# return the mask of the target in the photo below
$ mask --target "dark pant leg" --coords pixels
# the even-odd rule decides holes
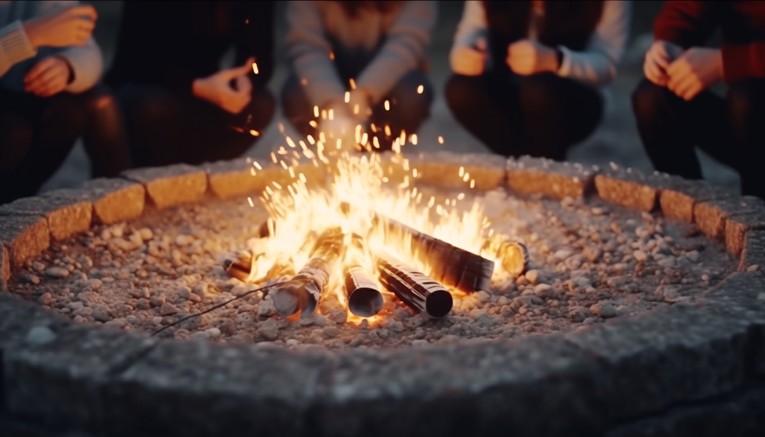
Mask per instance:
[[[430,116],[430,109],[433,99],[433,88],[425,72],[415,70],[406,74],[382,100],[373,109],[373,113],[370,122],[375,124],[377,130],[375,134],[380,142],[380,150],[389,150],[393,142],[403,131],[409,134],[416,133],[420,126]],[[390,128],[391,136],[386,136],[384,128],[387,124]],[[389,101],[390,110],[385,110],[385,100]],[[418,94],[418,88],[422,86],[423,92]]]
[[[303,137],[315,134],[315,128],[310,125],[310,122],[315,119],[314,115],[313,108],[304,89],[295,75],[291,74],[286,81],[281,90],[281,96],[282,110],[285,117],[289,122]]]
[[[564,161],[568,149],[573,145],[587,138],[597,127],[603,117],[603,99],[595,88],[574,80],[561,77],[552,73],[544,73],[519,78],[519,95],[522,124],[526,140],[524,154]]]
[[[762,167],[765,163],[765,79],[747,79],[730,84],[727,96],[727,101],[730,121],[734,137],[741,153],[741,159],[738,168],[740,174],[742,194],[753,195],[765,199],[765,172]]]
[[[467,130],[495,153],[507,156],[520,156],[520,151],[525,141],[520,116],[520,110],[517,83],[508,77],[504,80],[496,75],[490,74],[479,76],[469,76],[453,75],[449,78],[445,87],[445,97],[447,105],[457,121]]]
[[[4,203],[20,197],[34,195],[48,178],[59,168],[84,130],[86,122],[84,100],[77,95],[62,93],[52,97],[42,98],[23,93],[1,92],[0,97],[0,133],[0,156],[9,158],[9,162],[4,163],[0,172],[0,203]]]
[[[701,169],[695,149],[696,145],[725,164],[738,168],[740,159],[730,125],[724,100],[710,91],[703,92],[691,101],[684,101],[666,88],[654,84],[644,78],[632,93],[632,104],[640,136],[647,154],[656,170],[697,180],[702,177]]]
[[[83,135],[83,144],[91,163],[91,177],[112,177],[131,167],[132,163],[126,135],[123,116],[116,97],[107,86],[99,86],[83,95],[88,116],[88,123]]]

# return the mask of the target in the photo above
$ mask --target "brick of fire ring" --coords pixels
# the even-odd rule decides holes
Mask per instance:
[[[22,198],[0,207],[0,215],[33,215],[45,217],[48,222],[48,227],[52,238],[56,240],[63,240],[75,234],[86,231],[90,228],[92,220],[92,213],[93,207],[86,193],[80,190],[72,189],[62,189],[47,192],[37,197]]]
[[[765,271],[765,229],[753,229],[746,232],[743,240],[742,251],[740,257],[738,269],[740,271],[746,271],[751,267],[757,265],[760,272]]]
[[[145,186],[147,196],[157,209],[161,209],[187,203],[193,203],[202,199],[207,189],[207,174],[203,169],[185,164],[177,164],[163,167],[151,167],[125,171],[122,175],[129,180],[140,182]]]
[[[441,151],[443,152],[401,155],[391,154],[384,154],[381,158],[384,175],[393,183],[402,182],[407,175],[413,183],[433,184],[445,189],[466,190],[470,189],[470,180],[475,180],[475,190],[489,190],[502,186],[506,175],[505,165],[506,159],[502,156],[490,154],[463,154]],[[408,166],[400,165],[405,158],[408,162]],[[413,179],[414,168],[417,170],[417,177]],[[459,171],[462,166],[463,172]]]
[[[568,197],[575,198],[583,198],[592,190],[593,180],[597,172],[597,168],[590,168],[578,163],[559,162],[545,159],[541,159],[525,156],[518,159],[507,159],[507,185],[512,191],[527,196],[540,194],[558,200]]]
[[[730,193],[728,197],[699,202],[694,205],[694,222],[701,231],[711,239],[722,240],[727,240],[726,222],[729,218],[735,221],[734,215],[741,220],[748,214],[758,215],[761,217],[765,216],[765,202],[757,198],[750,196],[740,196]],[[736,224],[731,226],[731,242],[735,243]],[[728,247],[729,250],[737,248],[733,247]]]
[[[624,169],[612,164],[610,168],[595,176],[594,182],[597,193],[600,198],[610,203],[645,212],[651,212],[657,207],[660,189],[651,181],[649,176],[630,168]]]
[[[9,254],[8,249],[4,244],[0,243],[0,291],[8,291],[8,282],[11,276],[10,263],[10,258]]]
[[[94,222],[107,225],[135,219],[142,215],[145,205],[145,189],[142,184],[124,179],[112,178],[97,178],[85,183],[82,189],[89,197],[93,205],[93,216]]]
[[[0,217],[0,244],[6,246],[9,259],[10,268],[19,268],[28,260],[38,255],[48,248],[50,243],[50,235],[48,226],[48,222],[45,217],[37,215],[4,215]]]
[[[274,164],[270,161],[253,165],[253,161],[242,158],[228,161],[220,161],[204,165],[208,177],[209,189],[216,197],[223,199],[247,195],[258,195],[267,186],[274,182],[284,186],[291,183],[293,179],[289,172],[279,165]],[[294,168],[294,175],[303,174],[309,182],[323,182],[326,175],[323,167],[307,162]]]
[[[698,202],[730,197],[730,192],[703,181],[693,181],[664,173],[655,172],[648,176],[650,183],[660,189],[659,198],[659,206],[664,217],[688,223],[694,223],[694,207]]]

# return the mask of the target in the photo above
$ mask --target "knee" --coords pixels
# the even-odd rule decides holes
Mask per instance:
[[[451,75],[447,81],[444,90],[444,95],[447,105],[453,113],[458,114],[464,113],[472,110],[476,97],[482,88],[481,82],[483,78],[479,76],[473,76]]]
[[[137,86],[127,85],[119,90],[119,99],[124,107],[125,115],[131,126],[139,129],[143,126],[153,126],[168,123],[182,109],[180,104],[175,97],[163,88],[151,86]],[[99,103],[109,105],[109,97],[95,99]]]
[[[519,86],[519,93],[521,104],[525,112],[535,112],[535,110],[544,113],[549,113],[557,107],[556,102],[561,95],[557,85],[560,81],[565,80],[552,73],[543,73],[529,76],[522,79]]]
[[[62,93],[50,99],[46,104],[45,108],[42,113],[42,124],[41,131],[53,133],[58,136],[74,142],[84,131],[86,126],[88,117],[86,103],[80,95],[66,94]]]
[[[22,118],[0,113],[0,144],[4,145],[0,149],[0,174],[8,171],[16,167],[28,153],[31,147],[34,137],[32,126],[28,121]]]
[[[646,121],[656,119],[658,115],[662,113],[669,101],[673,96],[667,88],[655,84],[644,78],[636,87],[631,94],[631,101],[634,114],[639,121]]]
[[[755,116],[761,113],[759,109],[765,106],[765,80],[759,79],[748,79],[735,82],[730,85],[727,92],[727,100],[730,116],[734,124],[745,123]]]

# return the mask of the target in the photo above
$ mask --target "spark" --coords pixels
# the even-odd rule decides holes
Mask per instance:
[[[249,131],[250,135],[254,137],[258,137],[260,136],[260,132],[254,129],[250,129]]]
[[[329,59],[334,61],[335,59],[335,55],[334,51],[330,51],[329,54]]]
[[[318,124],[315,120],[311,120],[310,122],[309,120],[309,125],[315,129],[318,128]]]
[[[320,114],[319,110],[320,111],[318,106],[316,105],[314,106],[313,107],[313,113],[315,118],[318,118]]]
[[[390,109],[390,101],[386,99],[384,103],[384,107],[386,111],[389,111]]]
[[[256,161],[253,161],[252,166],[259,170],[262,170],[262,166]]]
[[[417,88],[417,92],[418,94],[422,94],[424,91],[424,85],[420,84]]]
[[[439,144],[444,144],[444,137],[440,135],[439,135],[437,139]]]
[[[315,140],[313,136],[309,134],[308,136],[307,134],[307,139],[310,144],[313,145],[315,144]]]
[[[350,92],[348,91],[346,91],[344,95],[344,99],[345,103],[350,103]]]
[[[249,202],[250,207],[254,207],[255,206],[252,197],[248,196],[247,198],[248,200],[248,204]]]
[[[350,78],[349,81],[349,83],[351,90],[355,90],[356,88],[356,83],[354,79],[355,78]]]
[[[415,134],[411,134],[411,136],[410,140],[412,144],[416,146],[418,142],[418,138],[416,132]]]
[[[252,65],[252,69],[255,75],[258,75],[259,73],[259,71],[258,66],[256,62],[253,62]]]

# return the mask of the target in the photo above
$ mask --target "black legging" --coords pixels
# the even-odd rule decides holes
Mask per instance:
[[[125,84],[117,87],[117,94],[125,116],[128,138],[136,166],[158,166],[179,163],[196,164],[239,157],[260,138],[250,133],[252,129],[261,135],[272,119],[275,109],[275,99],[267,89],[255,89],[248,107],[239,114],[233,115],[210,103],[191,96],[179,96],[160,86],[145,84]]]
[[[585,139],[595,130],[603,115],[603,99],[595,88],[571,79],[563,78],[551,73],[543,73],[525,77],[517,76],[505,71],[498,71],[479,76],[466,76],[454,75],[449,78],[445,88],[446,101],[455,118],[470,132],[496,153],[514,157],[525,155],[563,160],[570,146]]]
[[[27,93],[0,90],[0,203],[5,203],[17,198],[34,195],[61,165],[70,152],[78,138],[83,137],[83,143],[91,161],[91,176],[115,176],[121,171],[130,167],[129,155],[125,144],[119,110],[107,87],[99,87],[81,94],[61,93],[48,98],[40,98]]]
[[[765,174],[762,170],[765,154],[765,79],[747,79],[730,84],[725,99],[708,90],[689,101],[683,100],[667,89],[645,79],[638,84],[632,95],[632,103],[640,135],[646,151],[656,170],[694,179],[702,178],[702,172],[694,147],[699,147],[716,159],[738,171],[740,175],[742,193],[765,198]]]

